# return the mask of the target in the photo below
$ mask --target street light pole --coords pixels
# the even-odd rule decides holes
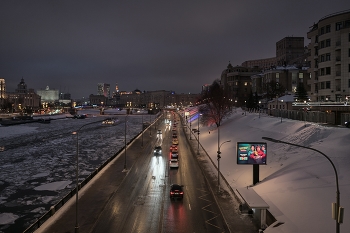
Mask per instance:
[[[126,138],[127,128],[127,116],[126,114],[125,121],[125,133],[124,137],[125,135],[124,140],[125,138],[124,142],[125,140],[124,153],[124,168],[123,172],[126,172],[127,171],[126,166],[126,162],[127,146]]]
[[[143,149],[143,134],[144,130],[143,119],[143,112],[142,115],[142,130],[141,128],[142,132],[142,141],[141,146]]]
[[[267,137],[262,137],[262,139],[273,142],[278,143],[280,143],[294,146],[311,150],[319,153],[325,157],[331,164],[335,173],[336,183],[336,200],[335,215],[334,217],[336,221],[336,233],[340,233],[340,224],[342,221],[342,216],[338,216],[340,215],[341,206],[340,208],[340,195],[338,179],[338,174],[335,166],[331,159],[326,155],[322,152],[316,149],[300,145],[287,142],[271,138]]]
[[[217,153],[218,167],[218,191],[220,194],[220,162],[221,154],[220,156],[221,152],[220,149],[223,144],[229,142],[231,142],[231,140],[224,141],[224,142],[220,144],[220,130],[219,132],[220,126],[218,126],[218,149]]]
[[[104,120],[100,120],[100,121],[91,122],[83,125],[76,131],[72,132],[73,135],[76,135],[76,214],[75,233],[79,233],[78,213],[78,202],[79,180],[79,131],[84,127],[88,125],[89,125],[102,122]]]
[[[197,140],[198,140],[197,155],[199,155],[199,135],[200,133],[199,128],[199,124],[200,116],[203,114],[198,114],[198,120],[197,118],[198,125],[197,136],[198,134]]]

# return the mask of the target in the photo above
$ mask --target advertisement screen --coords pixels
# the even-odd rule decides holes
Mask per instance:
[[[237,142],[237,164],[261,164],[266,165],[267,157],[267,144],[263,142]]]

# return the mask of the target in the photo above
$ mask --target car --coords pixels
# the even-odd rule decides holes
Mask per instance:
[[[178,152],[176,152],[172,151],[171,154],[171,159],[178,159],[178,155],[179,157]]]
[[[172,168],[178,168],[179,166],[178,159],[170,159],[169,162],[169,167]]]
[[[103,125],[114,125],[116,122],[116,120],[112,118],[107,118],[109,119],[106,119],[103,121],[102,122]]]
[[[158,128],[157,134],[162,134],[162,131],[159,129]]]
[[[171,145],[170,148],[170,152],[174,151],[175,149],[177,152],[178,146],[176,145]]]
[[[177,138],[177,134],[175,133],[173,133],[172,138]]]
[[[75,114],[73,118],[76,119],[84,119],[88,116],[85,114],[77,114],[76,116]]]
[[[154,151],[154,153],[155,155],[163,153],[162,152],[162,147],[160,146],[155,146]]]
[[[179,143],[177,138],[173,138],[172,143],[172,144],[177,145],[179,144],[177,143]]]
[[[350,121],[346,122],[345,121],[345,126],[348,128],[350,128]]]
[[[183,186],[178,184],[172,184],[170,188],[170,199],[173,199],[178,198],[182,200],[183,198],[184,193],[183,188]]]

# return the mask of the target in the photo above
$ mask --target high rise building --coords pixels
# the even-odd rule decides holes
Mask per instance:
[[[98,89],[97,93],[98,95],[102,95],[108,98],[110,97],[110,84],[102,83],[98,83],[97,89]]]
[[[308,82],[311,88],[309,95],[312,101],[334,101],[339,102],[344,101],[350,94],[350,10],[335,13],[325,16],[312,26],[306,37],[311,40],[308,46],[309,52],[308,60],[310,64],[308,71],[310,75]]]

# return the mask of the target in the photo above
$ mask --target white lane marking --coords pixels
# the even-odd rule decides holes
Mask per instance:
[[[191,207],[189,203],[189,208],[191,211]]]

